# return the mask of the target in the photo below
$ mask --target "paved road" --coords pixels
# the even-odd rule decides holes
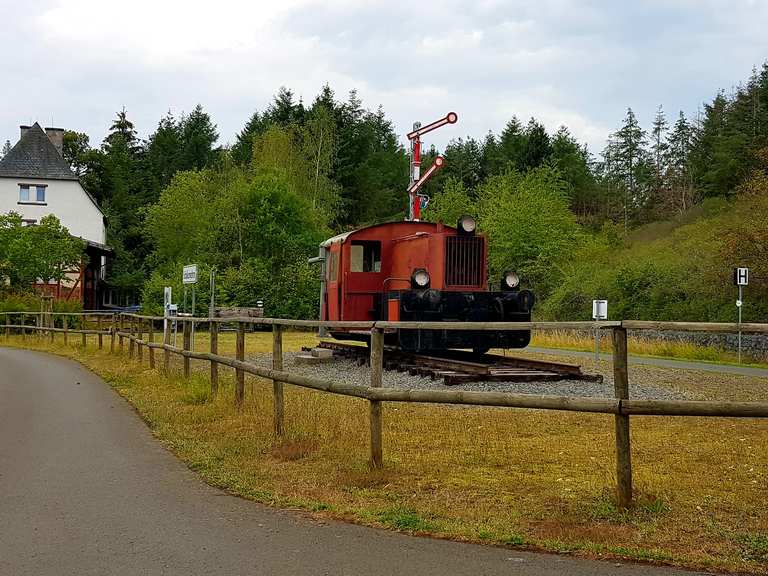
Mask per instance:
[[[629,364],[648,365],[669,368],[689,370],[698,370],[717,373],[764,377],[768,377],[768,369],[743,366],[667,359],[633,355],[628,355]],[[594,352],[577,351],[537,347],[529,347],[524,350],[531,352],[556,355],[560,356],[583,357],[594,358]],[[612,354],[601,352],[601,360],[610,359]]]
[[[690,573],[668,569],[597,562],[419,538],[336,522],[318,522],[297,513],[279,511],[234,497],[206,485],[158,443],[132,409],[100,379],[73,362],[33,352],[0,348],[0,576],[81,575],[318,575],[493,575],[582,576],[623,575],[668,576]]]

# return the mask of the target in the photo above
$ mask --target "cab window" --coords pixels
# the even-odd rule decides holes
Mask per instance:
[[[350,272],[381,272],[381,241],[352,241],[350,248]]]

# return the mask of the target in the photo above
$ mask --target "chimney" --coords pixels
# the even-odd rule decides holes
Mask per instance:
[[[26,133],[31,127],[27,125],[21,125],[20,128],[20,138],[23,138]]]
[[[49,139],[57,150],[59,154],[63,157],[63,142],[64,128],[58,128],[46,127],[45,131]]]

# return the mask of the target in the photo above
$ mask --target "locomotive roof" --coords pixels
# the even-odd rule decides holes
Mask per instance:
[[[418,226],[430,225],[435,228],[437,228],[437,223],[418,221],[402,221],[398,222],[390,222],[378,224],[342,233],[327,239],[320,244],[321,247],[326,248],[332,244],[338,242],[345,242],[349,236],[365,230],[381,227],[390,226],[394,224],[403,225],[401,224],[410,225],[420,225]],[[443,225],[446,229],[453,229],[453,227]]]

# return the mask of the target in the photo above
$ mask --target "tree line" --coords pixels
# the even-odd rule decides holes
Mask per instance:
[[[161,285],[178,282],[180,266],[193,260],[216,270],[221,280],[219,301],[245,304],[258,298],[279,302],[281,315],[309,315],[316,303],[316,273],[304,265],[321,239],[335,233],[377,222],[404,218],[407,206],[408,154],[382,108],[367,110],[354,90],[341,101],[327,84],[308,105],[284,87],[263,110],[254,111],[230,146],[220,146],[217,126],[201,105],[178,117],[168,112],[145,141],[140,138],[125,109],[119,111],[99,147],[92,147],[86,134],[66,132],[64,155],[108,216],[108,243],[115,251],[108,277],[113,288],[143,294],[145,302],[158,303]],[[709,198],[731,199],[741,183],[761,165],[758,157],[768,135],[768,65],[728,95],[721,91],[692,120],[680,112],[672,123],[660,106],[648,131],[642,127],[631,107],[597,158],[563,126],[551,133],[538,120],[511,118],[500,132],[454,139],[443,149],[446,166],[425,188],[433,200],[424,217],[451,222],[462,212],[474,213],[491,241],[491,270],[514,267],[525,272],[544,301],[562,285],[564,263],[587,242],[625,243],[632,231],[649,223],[683,217]],[[432,147],[422,160],[427,165],[439,151]]]

